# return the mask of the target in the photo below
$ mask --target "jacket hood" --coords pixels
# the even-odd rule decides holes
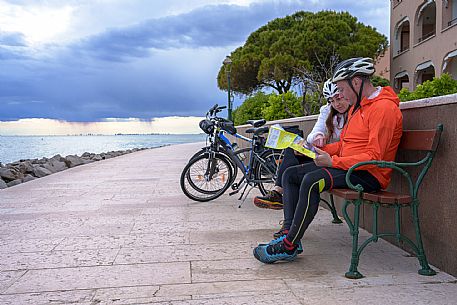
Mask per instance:
[[[400,103],[400,100],[394,91],[390,86],[386,86],[381,88],[381,91],[378,96],[372,99],[370,99],[364,98],[361,103],[362,106],[370,104],[380,99],[389,100],[396,104],[398,107]]]

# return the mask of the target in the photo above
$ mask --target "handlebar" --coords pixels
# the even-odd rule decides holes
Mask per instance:
[[[222,111],[222,109],[224,109],[228,107],[226,106],[220,106],[217,104],[214,105],[214,106],[209,109],[206,116],[208,117],[206,118],[211,117],[213,117],[218,113]]]

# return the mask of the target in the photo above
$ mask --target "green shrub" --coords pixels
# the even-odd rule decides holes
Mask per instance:
[[[371,82],[375,87],[379,86],[383,87],[388,86],[390,86],[390,81],[380,76],[376,75],[371,78]]]
[[[258,119],[262,118],[262,109],[268,105],[269,95],[262,92],[258,92],[253,95],[249,97],[237,108],[232,113],[235,125],[241,125],[245,124],[247,120],[254,119]]]
[[[290,91],[283,94],[270,94],[267,105],[262,111],[263,118],[269,121],[299,116],[303,115],[303,111],[301,103],[301,100],[294,92]]]
[[[421,99],[431,97],[440,96],[457,93],[457,80],[452,79],[452,78],[449,74],[445,73],[438,78],[436,77],[431,81],[427,81],[417,86],[416,90],[410,92],[408,89],[404,88],[399,92],[398,96],[402,102],[407,101]]]

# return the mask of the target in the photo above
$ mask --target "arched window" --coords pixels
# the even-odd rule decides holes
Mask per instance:
[[[402,89],[402,88],[406,88],[409,89],[409,82],[410,84],[409,76],[406,70],[405,70],[398,73],[394,76],[394,86],[398,91]]]
[[[428,80],[432,80],[435,75],[435,68],[433,62],[429,60],[418,65],[415,70],[416,78],[416,85],[421,84],[426,81]]]
[[[452,78],[457,80],[457,49],[451,52],[450,52],[444,57],[443,62],[442,72],[445,73],[449,73],[452,77]]]
[[[456,24],[457,24],[457,0],[443,0],[442,11],[442,29],[452,26]]]
[[[434,0],[426,0],[423,4],[419,6],[416,13],[415,32],[415,42],[418,43],[425,40],[430,37],[434,36],[436,32],[436,4]]]
[[[394,47],[393,54],[394,56],[403,52],[409,49],[410,47],[410,24],[409,19],[408,17],[404,17],[399,21],[395,27],[394,36]]]

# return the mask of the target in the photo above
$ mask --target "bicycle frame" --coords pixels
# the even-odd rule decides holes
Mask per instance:
[[[260,135],[269,129],[265,127],[259,129],[266,121],[251,121],[250,123],[254,128],[250,131],[253,132],[252,139],[237,133],[233,123],[223,118],[218,117],[217,113],[226,106],[218,107],[217,104],[209,110],[206,116],[206,120],[202,120],[199,124],[200,128],[207,134],[207,139],[206,146],[192,156],[189,162],[189,164],[198,158],[207,162],[206,166],[201,168],[205,170],[201,174],[206,182],[210,182],[214,177],[218,177],[218,173],[220,169],[219,165],[221,161],[230,165],[228,182],[234,191],[230,195],[238,192],[243,189],[240,200],[250,185],[249,193],[253,187],[258,187],[264,195],[269,188],[266,185],[274,182],[277,173],[278,161],[282,156],[273,150],[264,147],[264,138]],[[235,145],[231,143],[228,134],[245,142],[250,143],[250,147],[241,150],[237,150]],[[223,193],[214,192],[192,186],[198,192],[205,194],[215,194],[216,197],[208,200],[211,200]],[[242,176],[237,184],[235,180],[237,177],[237,170],[242,170]],[[192,194],[189,198],[196,200]],[[181,179],[189,179],[188,175]],[[227,186],[220,190],[224,192]],[[197,195],[197,201],[200,201]],[[181,184],[182,189],[184,184]]]
[[[263,150],[260,151],[260,153],[255,150],[259,147],[259,143],[260,138],[258,135],[254,135],[252,139],[250,139],[239,134],[238,133],[234,134],[235,137],[246,141],[251,143],[250,153],[249,157],[249,161],[247,166],[243,163],[235,153],[233,149],[230,141],[224,134],[225,132],[221,130],[217,132],[216,141],[219,140],[224,151],[242,172],[243,176],[240,180],[236,185],[238,188],[245,180],[249,185],[254,186],[259,183],[264,181],[255,179],[253,170],[254,166],[257,162],[264,163],[265,165],[266,161],[260,156],[267,150],[262,146],[260,146]],[[267,166],[266,168],[273,177],[277,172],[272,172]]]

